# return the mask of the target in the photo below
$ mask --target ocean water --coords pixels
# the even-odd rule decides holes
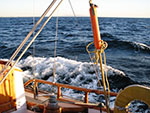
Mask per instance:
[[[111,91],[117,92],[125,87],[129,85],[136,84],[140,84],[148,86],[150,85],[150,33],[150,18],[99,18],[99,22],[101,34],[102,39],[108,43],[108,48],[105,50],[107,62],[108,76]],[[90,22],[90,18],[86,17],[79,17],[75,18],[69,17],[58,17],[58,28],[57,45],[56,68],[56,82],[73,85],[79,86],[87,88],[98,89],[97,80],[95,72],[95,68],[99,68],[94,65],[90,60],[88,53],[86,51],[86,45],[93,41],[93,36]],[[33,44],[25,54],[17,66],[23,70],[24,80],[25,81],[33,77],[33,70],[34,70],[36,78],[52,81],[53,73],[54,56],[54,52],[56,32],[56,18],[52,18],[37,38],[34,43],[35,47],[35,54],[33,58]],[[0,18],[0,59],[9,59],[13,53],[26,36],[33,26],[33,18]],[[79,94],[71,90],[64,90],[65,94],[69,94],[76,97],[81,98],[83,93]],[[90,93],[90,101],[100,101],[100,97]],[[47,90],[49,86],[40,85],[39,87]],[[41,27],[39,26],[35,32]],[[99,77],[101,80],[101,76],[99,73]],[[36,18],[36,22],[37,20],[40,18]],[[112,97],[112,102],[114,99]],[[94,49],[94,47],[91,48]],[[32,68],[35,67],[35,69]]]

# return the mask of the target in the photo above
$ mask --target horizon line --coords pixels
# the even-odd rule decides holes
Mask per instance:
[[[34,18],[39,18],[42,16],[0,16],[0,18],[31,18],[36,17]],[[102,17],[99,16],[98,18],[145,18],[149,19],[150,17],[132,17],[128,16],[130,17],[120,16],[121,17],[117,16],[119,17],[112,16],[108,17],[110,16],[100,16]],[[83,17],[90,18],[90,16],[52,16],[55,17],[65,17],[63,18],[67,17],[71,17],[78,18]],[[47,17],[49,16],[44,16]]]

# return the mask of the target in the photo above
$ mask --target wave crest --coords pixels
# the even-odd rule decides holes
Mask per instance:
[[[107,41],[109,45],[110,48],[117,48],[127,50],[129,50],[142,51],[149,52],[150,50],[150,46],[147,45],[142,43],[136,42],[125,41],[115,40],[110,40],[112,41]]]
[[[96,76],[95,69],[98,69],[99,71],[97,72],[100,73],[100,72],[99,67],[94,67],[96,66],[92,64],[94,63],[85,62],[81,62],[73,60],[60,57],[56,57],[56,62],[55,66],[56,70],[55,74],[56,76],[56,82],[68,84],[85,87],[88,88],[93,88],[93,85],[97,90],[97,80]],[[35,65],[35,74],[36,78],[44,79],[45,80],[52,81],[53,79],[53,67],[54,61],[55,59],[51,57],[49,58],[36,57],[34,58],[31,56],[30,56],[25,59],[21,60],[17,65],[19,67],[24,70],[24,76],[27,80],[29,76],[31,79],[33,76],[33,72],[34,68],[33,68]],[[107,66],[108,73],[108,77],[111,76],[121,76],[121,77],[125,76],[125,73],[117,69],[115,69],[109,66]],[[99,74],[99,78],[101,79],[101,75]],[[104,69],[104,64],[103,67]]]

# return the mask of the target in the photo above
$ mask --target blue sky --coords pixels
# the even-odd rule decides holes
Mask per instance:
[[[150,0],[93,0],[93,2],[99,6],[98,11],[98,16],[103,17],[143,17],[150,18]],[[0,0],[0,17],[21,17],[36,16],[40,16],[45,10],[52,0]],[[78,16],[89,16],[89,0],[71,0],[75,13]],[[64,16],[73,16],[73,14],[69,4],[68,0],[64,0],[63,2],[55,14],[55,15]]]

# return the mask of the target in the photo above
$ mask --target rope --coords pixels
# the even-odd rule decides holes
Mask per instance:
[[[43,14],[39,20],[28,34],[24,40],[22,42],[17,49],[13,54],[7,63],[6,63],[4,67],[0,72],[0,77],[4,74],[7,69],[11,64],[19,52],[25,44],[30,37],[37,27],[41,22],[46,15],[49,11],[56,1],[57,0],[53,0],[53,1],[46,10]],[[1,85],[1,83],[3,80],[3,78],[0,83]]]
[[[44,17],[49,11],[56,1],[57,0],[54,0],[46,10],[43,14],[40,19],[35,25],[29,33],[24,40],[17,49],[10,59],[6,64],[0,73],[0,77],[5,73],[7,69],[10,65],[13,60],[24,45],[31,35],[38,25],[42,20]],[[62,3],[63,0],[61,0],[57,5],[55,8],[44,23],[36,34],[29,43],[18,58],[13,64],[7,73],[0,82],[0,86],[1,84],[5,79],[17,63],[22,57],[27,50],[39,34],[42,30],[44,27],[48,22],[51,18],[53,14],[61,3]]]
[[[100,66],[102,78],[104,91],[105,98],[107,111],[109,112],[109,107],[110,101],[109,103],[110,97],[110,91],[109,84],[107,76],[107,68],[105,54],[104,50],[107,48],[108,44],[102,40],[101,39],[102,46],[100,50],[95,49],[94,51],[89,51],[89,45],[90,47],[93,43],[94,42],[89,43],[86,47],[86,49],[89,55],[92,62],[93,62],[94,59],[96,61],[94,63],[98,65],[98,62],[100,62]],[[103,71],[103,60],[104,59],[104,61],[105,67]],[[93,53],[94,54],[92,58],[90,54]],[[99,82],[99,78],[97,74],[96,73],[97,77],[97,78]],[[108,89],[108,98],[107,95],[107,91]],[[103,59],[102,60],[102,53],[103,55]],[[105,74],[104,72],[105,70]],[[107,85],[107,89],[106,88]]]
[[[91,62],[95,62],[93,61],[95,57],[93,58],[92,59],[91,53],[95,53],[95,51],[92,51],[92,52],[88,50],[89,46],[93,44],[93,42],[89,43],[86,47],[86,51],[88,52]],[[98,82],[98,86],[100,87],[101,85],[98,74],[98,72],[95,65],[94,66],[93,64],[94,68]]]

